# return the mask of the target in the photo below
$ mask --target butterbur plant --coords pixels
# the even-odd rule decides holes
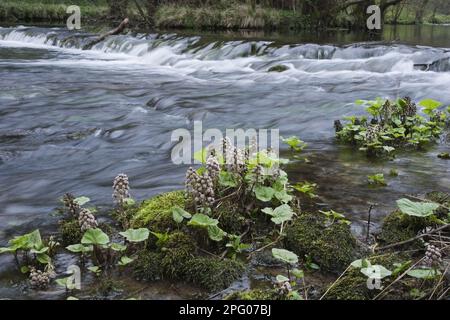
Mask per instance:
[[[384,177],[384,174],[380,173],[381,174],[370,175],[366,178],[368,178],[368,182],[370,185],[379,186],[387,186],[387,184]]]
[[[292,150],[298,152],[302,151],[307,147],[307,143],[306,143],[298,138],[297,136],[292,136],[288,138],[281,138],[283,142],[287,144],[291,149]]]
[[[17,264],[20,265],[19,257],[19,253],[22,253],[23,261],[22,261],[25,266],[38,264],[38,263],[46,265],[51,263],[51,259],[48,254],[49,248],[42,240],[39,230],[36,230],[30,233],[15,237],[9,241],[9,246],[7,247],[0,248],[0,253],[12,253],[14,256]]]
[[[437,110],[443,105],[441,103],[430,99],[424,100],[418,103],[422,108],[423,116],[419,114],[418,106],[407,97],[402,99],[398,99],[394,102],[378,98],[373,101],[358,100],[357,104],[365,106],[369,115],[362,117],[346,117],[347,122],[343,124],[338,120],[334,123],[337,139],[342,142],[356,147],[365,152],[369,156],[379,157],[380,156],[392,156],[397,149],[420,149],[439,138],[448,122],[449,110],[441,111]]]
[[[304,272],[296,268],[292,268],[298,263],[298,256],[294,253],[290,251],[283,249],[273,248],[272,253],[273,257],[279,261],[285,263],[287,270],[287,276],[281,275],[276,275],[276,282],[278,290],[278,293],[282,296],[292,300],[299,300],[304,299],[295,288],[299,285],[299,281],[302,280],[303,282],[304,295],[306,296],[306,291],[304,279]]]

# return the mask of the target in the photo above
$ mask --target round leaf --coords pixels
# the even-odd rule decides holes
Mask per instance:
[[[148,239],[150,233],[148,229],[146,228],[141,228],[139,229],[129,229],[124,232],[120,232],[119,234],[126,238],[129,242],[140,242],[144,241]]]
[[[279,260],[292,265],[298,263],[298,256],[294,253],[290,251],[283,249],[273,248],[272,250],[272,254],[274,257],[275,258]]]
[[[408,199],[402,198],[404,199],[397,200],[397,204],[402,213],[412,216],[421,217],[426,217],[432,215],[437,208],[439,208],[439,204],[433,203],[419,202],[415,202],[411,201]]]
[[[202,214],[195,214],[191,219],[188,224],[189,225],[201,227],[217,226],[219,221],[216,219],[210,218],[209,216]]]
[[[88,229],[83,236],[81,242],[83,244],[101,245],[105,245],[109,243],[109,239],[108,235],[104,233],[101,229],[95,228],[97,229]]]

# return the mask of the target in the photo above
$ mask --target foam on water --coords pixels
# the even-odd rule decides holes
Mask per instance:
[[[224,73],[240,73],[265,72],[272,66],[279,64],[289,65],[292,69],[307,73],[328,73],[332,76],[345,71],[358,72],[387,73],[396,72],[416,72],[415,64],[430,65],[437,61],[429,71],[444,72],[449,71],[450,53],[443,49],[416,46],[368,44],[357,44],[341,47],[329,45],[306,44],[277,46],[267,41],[234,41],[199,44],[200,37],[181,37],[173,34],[129,36],[125,35],[113,36],[95,46],[89,51],[80,49],[94,37],[90,34],[71,33],[62,29],[48,29],[29,27],[18,28],[3,28],[0,32],[0,47],[27,47],[60,50],[74,55],[73,61],[53,59],[34,63],[59,64],[67,64],[76,63],[85,67],[107,67],[114,65],[120,68],[132,67],[137,64],[152,67],[169,67],[181,70],[185,73],[203,72]],[[272,74],[272,78],[279,78],[280,74]]]

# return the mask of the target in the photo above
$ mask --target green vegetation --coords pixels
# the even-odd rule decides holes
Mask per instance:
[[[81,267],[95,276],[94,295],[107,296],[121,285],[116,274],[131,274],[139,281],[182,281],[203,289],[206,294],[217,293],[240,280],[245,270],[254,263],[253,255],[271,253],[267,267],[277,269],[266,274],[271,287],[231,293],[224,299],[243,300],[264,299],[297,300],[313,298],[334,299],[392,299],[438,298],[445,295],[449,282],[443,277],[446,242],[450,220],[450,199],[448,194],[437,192],[427,194],[425,198],[402,198],[397,201],[398,209],[385,218],[381,230],[374,238],[374,243],[364,243],[355,238],[350,230],[351,222],[344,215],[331,209],[302,211],[301,201],[315,199],[315,185],[307,183],[292,186],[286,172],[279,167],[288,162],[267,150],[257,151],[252,145],[244,150],[234,147],[228,138],[222,140],[222,150],[203,150],[195,155],[204,163],[199,169],[189,168],[186,174],[185,190],[168,192],[138,203],[131,198],[128,177],[122,173],[115,178],[113,186],[114,209],[110,213],[116,220],[116,225],[98,224],[94,208],[84,208],[89,202],[89,198],[64,194],[59,236],[64,244],[64,251],[79,257]],[[52,258],[58,250],[59,243],[52,238],[42,240],[38,229],[28,234],[14,237],[0,252],[13,254],[21,271],[29,276],[30,288],[44,290],[48,288],[56,276]],[[57,285],[65,288],[68,293],[77,294],[72,274],[54,280]],[[306,145],[295,136],[284,140],[295,153],[301,152]],[[309,280],[316,275],[318,279],[337,279],[311,286]],[[427,112],[433,113],[437,104],[428,103]],[[373,181],[380,181],[385,176],[375,175]]]
[[[90,0],[74,0],[69,3],[63,0],[24,0],[20,1],[8,0],[0,1],[0,21],[11,22],[20,21],[29,22],[33,21],[52,22],[65,22],[69,15],[66,10],[69,5],[76,5],[80,6],[82,17],[82,19],[90,19],[94,20],[103,19],[107,16],[108,8],[106,1],[102,0],[88,1]]]
[[[441,103],[430,99],[424,100],[419,103],[425,116],[419,115],[416,104],[408,98],[399,99],[394,103],[388,100],[383,100],[379,98],[373,101],[368,101],[358,100],[357,104],[364,105],[371,118],[365,117],[347,117],[348,122],[343,126],[338,119],[335,123],[336,137],[340,142],[357,147],[359,150],[364,152],[370,157],[392,156],[397,149],[422,149],[434,142],[441,136],[445,127],[449,120],[449,109],[440,111]],[[381,176],[373,176],[368,178],[375,182],[381,182]]]

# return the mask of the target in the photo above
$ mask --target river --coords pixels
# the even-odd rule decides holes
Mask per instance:
[[[174,165],[170,158],[173,144],[170,139],[172,131],[179,128],[192,129],[194,120],[203,121],[203,128],[279,128],[282,136],[297,135],[310,144],[305,153],[311,164],[293,161],[287,168],[293,182],[306,180],[320,184],[318,193],[323,204],[344,213],[352,220],[355,233],[364,234],[369,203],[376,203],[373,220],[377,224],[395,205],[395,200],[407,193],[420,193],[435,190],[450,191],[450,162],[438,158],[437,154],[449,150],[447,139],[421,153],[403,153],[392,161],[370,162],[363,156],[335,143],[333,121],[354,114],[363,114],[365,109],[354,104],[356,99],[391,98],[409,96],[415,101],[430,97],[450,106],[450,26],[415,26],[387,27],[380,38],[373,39],[364,34],[335,31],[317,35],[308,33],[280,35],[272,33],[197,33],[183,32],[139,33],[111,37],[89,50],[80,49],[93,35],[85,32],[72,32],[60,27],[4,26],[0,31],[0,245],[5,245],[10,237],[39,228],[43,233],[55,231],[58,218],[49,214],[59,205],[58,199],[66,192],[88,196],[101,210],[112,206],[112,182],[117,173],[129,174],[134,199],[141,200],[165,191],[181,188],[186,167]],[[11,277],[12,259],[0,255],[0,297],[27,297]],[[388,178],[388,187],[375,189],[367,186],[367,175],[381,172],[388,173],[392,167],[399,171],[398,178]],[[281,73],[267,72],[269,68],[280,64],[287,66],[288,70]],[[426,71],[416,66],[437,62]],[[291,157],[285,149],[282,156]]]

